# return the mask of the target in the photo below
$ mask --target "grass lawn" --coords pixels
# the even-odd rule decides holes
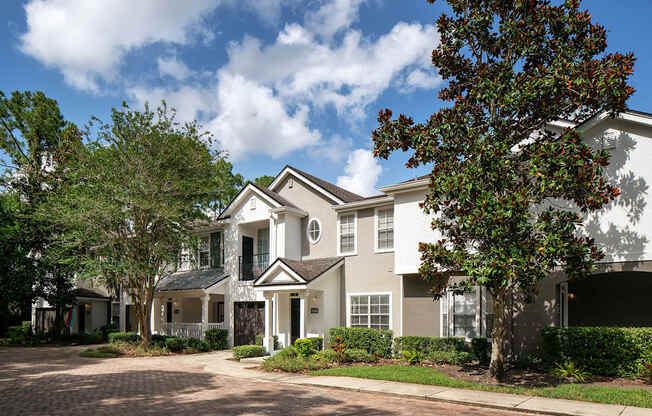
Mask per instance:
[[[80,357],[89,358],[114,358],[119,357],[119,354],[115,353],[92,349],[87,349],[87,350],[80,352],[79,355]]]
[[[488,391],[574,400],[652,408],[652,392],[644,389],[630,389],[613,387],[571,384],[563,384],[553,387],[530,388],[479,384],[453,378],[431,368],[390,365],[386,366],[359,366],[335,368],[315,371],[310,374],[318,375],[343,376],[404,382]]]

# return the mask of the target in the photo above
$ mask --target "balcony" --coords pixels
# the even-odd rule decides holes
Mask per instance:
[[[242,256],[239,257],[239,281],[252,281],[256,280],[269,265],[269,253],[256,254],[258,255]]]

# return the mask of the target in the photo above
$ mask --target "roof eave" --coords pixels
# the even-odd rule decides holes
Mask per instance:
[[[430,183],[430,179],[429,178],[408,182],[382,187],[379,190],[384,193],[389,194],[393,194],[412,191],[422,188],[426,188]]]
[[[340,205],[332,205],[331,207],[336,211],[342,211],[373,207],[390,204],[394,202],[394,197],[390,195],[386,196],[360,201],[357,201]]]

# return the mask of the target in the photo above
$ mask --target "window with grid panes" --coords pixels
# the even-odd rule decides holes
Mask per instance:
[[[350,298],[350,304],[351,310],[350,314],[351,322],[351,327],[364,328],[369,328],[383,330],[390,329],[390,295],[352,295]]]
[[[200,268],[204,268],[209,267],[210,263],[210,245],[209,247],[210,240],[208,236],[200,238],[199,253],[199,264]]]
[[[380,250],[388,250],[393,248],[393,208],[389,208],[385,209],[379,209],[377,212],[377,248]]]
[[[342,215],[340,218],[340,253],[351,253],[355,251],[355,214],[349,214],[347,215]]]

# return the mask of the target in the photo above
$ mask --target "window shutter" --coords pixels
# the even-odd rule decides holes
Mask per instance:
[[[222,250],[221,251],[222,232],[215,232],[211,234],[210,238],[211,242],[211,267],[216,268],[221,267],[223,263],[221,258],[221,254]]]

